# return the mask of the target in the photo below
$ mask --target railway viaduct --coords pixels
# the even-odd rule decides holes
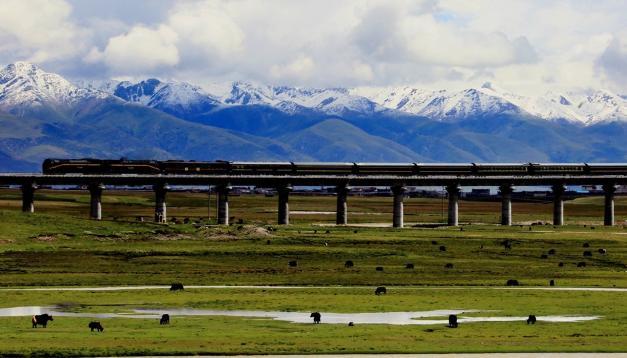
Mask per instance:
[[[61,186],[78,185],[87,187],[91,195],[90,217],[98,220],[102,218],[101,200],[105,186],[141,186],[152,185],[155,196],[155,222],[167,222],[166,196],[170,186],[216,186],[218,198],[218,224],[229,225],[229,192],[233,186],[252,186],[276,188],[278,195],[278,224],[289,224],[289,195],[293,186],[332,186],[336,188],[337,203],[336,220],[337,225],[345,225],[348,221],[348,194],[351,186],[371,186],[390,187],[393,194],[393,227],[403,228],[403,201],[406,187],[445,186],[448,193],[448,226],[458,226],[458,203],[461,187],[484,186],[498,186],[502,204],[501,213],[501,225],[512,225],[511,194],[515,186],[551,186],[553,193],[553,225],[564,225],[563,199],[566,185],[602,185],[605,197],[604,214],[604,224],[608,226],[614,225],[614,198],[617,185],[627,185],[627,175],[620,175],[612,173],[602,173],[571,175],[425,175],[263,175],[186,175],[101,174],[97,175],[77,174],[40,174],[6,173],[0,174],[0,185],[20,185],[22,193],[22,211],[27,212],[34,212],[34,192],[41,185]],[[626,163],[623,172],[627,172]]]

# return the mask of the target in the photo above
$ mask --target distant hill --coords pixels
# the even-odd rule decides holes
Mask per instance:
[[[211,160],[221,159],[254,160],[400,162],[570,162],[593,161],[618,162],[627,161],[627,112],[624,98],[605,91],[592,91],[587,94],[567,94],[526,97],[515,95],[485,83],[481,88],[455,92],[443,91],[426,91],[405,87],[393,89],[309,89],[267,86],[242,82],[234,82],[206,89],[187,83],[148,79],[137,83],[108,81],[73,83],[56,74],[47,73],[31,63],[17,62],[0,70],[0,171],[38,171],[43,159],[49,157],[72,157],[182,159]]]

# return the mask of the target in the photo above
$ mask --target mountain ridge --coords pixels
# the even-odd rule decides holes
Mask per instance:
[[[577,120],[546,120],[515,104],[529,99],[505,91],[490,83],[461,91],[429,91],[406,87],[390,91],[338,88],[314,89],[263,85],[240,81],[220,86],[198,86],[184,82],[147,79],[137,82],[104,80],[71,82],[56,74],[48,73],[30,63],[18,62],[0,70],[0,170],[37,171],[45,157],[84,157],[149,159],[339,161],[485,162],[494,161],[540,162],[553,161],[627,161],[627,144],[623,139],[627,131],[627,123],[622,115],[624,98],[598,90],[587,97],[556,93],[544,98],[552,105],[536,104],[543,109],[578,107],[582,115]],[[429,105],[428,113],[423,111],[422,104]]]

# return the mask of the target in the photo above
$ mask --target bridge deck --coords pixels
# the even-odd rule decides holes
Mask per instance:
[[[419,175],[405,176],[383,175],[231,175],[187,175],[101,174],[97,175],[75,174],[54,175],[35,173],[0,173],[0,185],[21,185],[27,183],[35,183],[39,185],[84,185],[92,183],[102,183],[106,185],[122,185],[137,186],[164,183],[171,185],[191,186],[214,185],[245,185],[269,187],[285,184],[304,186],[316,186],[325,185],[330,186],[346,184],[357,186],[391,186],[396,185],[419,186],[436,186],[458,184],[462,186],[497,186],[502,184],[523,185],[551,185],[555,184],[576,185],[599,185],[606,184],[627,185],[627,176],[607,174],[601,175],[525,175],[521,176],[511,175]]]

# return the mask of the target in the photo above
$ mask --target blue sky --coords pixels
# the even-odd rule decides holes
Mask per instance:
[[[26,0],[3,0],[0,15],[0,61],[5,64],[18,60],[30,61],[71,78],[143,78],[148,76],[179,79],[201,84],[227,80],[242,80],[301,86],[386,86],[411,85],[429,88],[461,88],[491,81],[507,89],[523,92],[585,88],[606,88],[625,95],[627,90],[627,1],[444,0],[386,1],[382,0],[308,1],[279,0],[185,1],[155,0],[136,1]]]

